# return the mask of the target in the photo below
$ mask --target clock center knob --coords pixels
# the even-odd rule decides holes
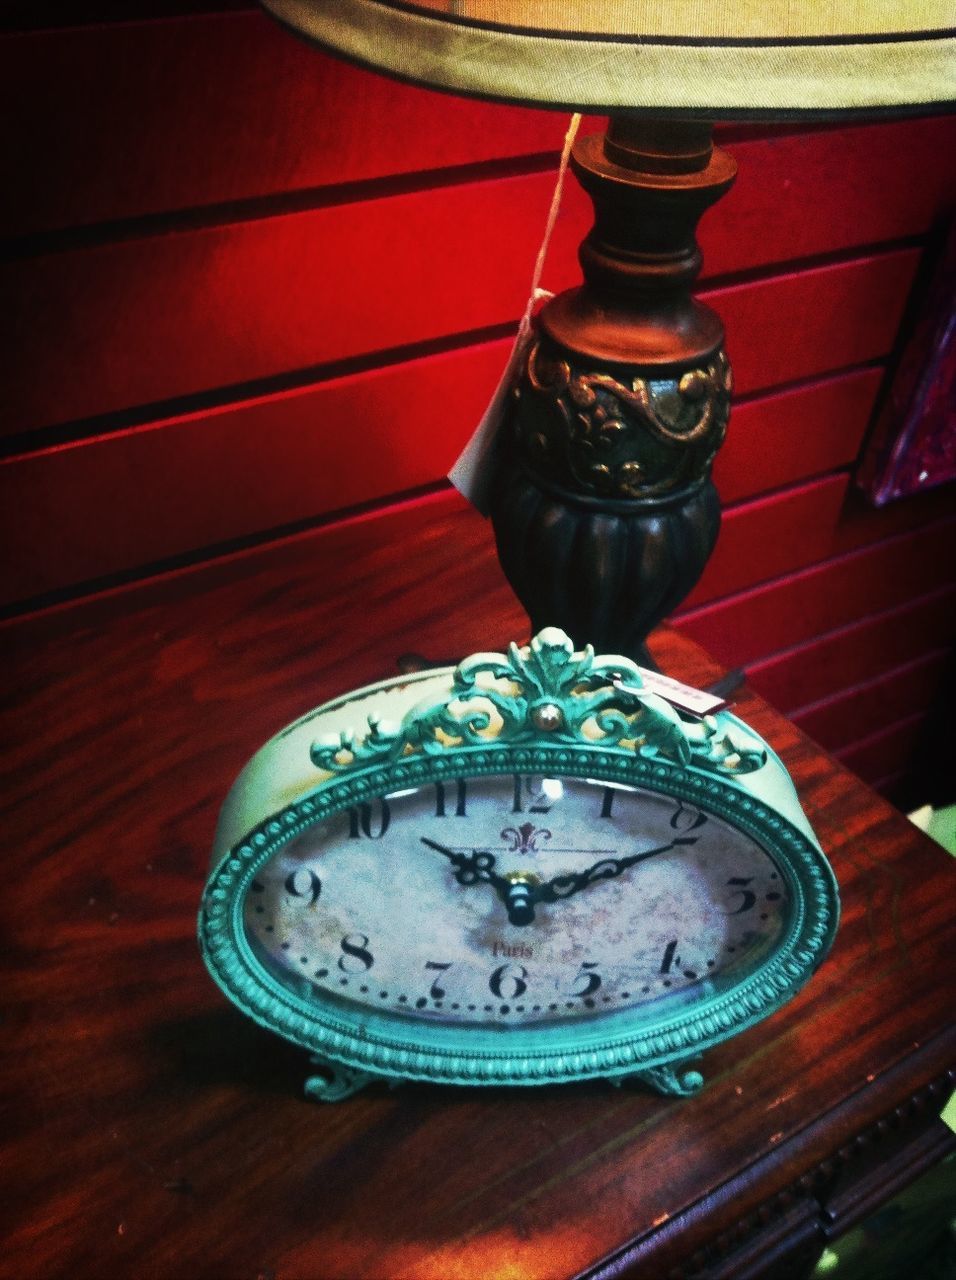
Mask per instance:
[[[532,873],[523,871],[505,873],[504,878],[509,887],[504,898],[510,924],[522,926],[531,924],[535,918],[534,901],[534,889],[540,882],[539,878]]]

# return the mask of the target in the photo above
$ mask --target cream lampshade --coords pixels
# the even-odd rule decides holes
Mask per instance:
[[[554,298],[540,311],[502,430],[490,507],[502,566],[537,630],[555,624],[581,643],[649,662],[644,640],[654,625],[675,609],[700,576],[719,533],[720,507],[709,473],[728,421],[731,378],[720,319],[689,292],[702,263],[695,239],[696,221],[734,182],[735,162],[711,142],[711,120],[934,111],[956,99],[956,8],[952,0],[735,0],[416,0],[262,0],[266,8],[288,27],[338,54],[400,78],[452,92],[537,106],[608,112],[608,134],[580,138],[570,164],[595,205],[595,225],[580,249],[585,283]]]
[[[853,110],[939,104],[956,97],[955,8],[951,0],[817,0],[808,4],[781,0],[580,0],[576,3],[535,0],[264,0],[265,7],[290,27],[340,54],[403,78],[460,93],[539,105],[610,112],[619,109],[698,111],[711,116]]]

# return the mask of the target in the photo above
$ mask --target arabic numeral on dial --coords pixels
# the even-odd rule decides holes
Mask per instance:
[[[532,813],[548,813],[552,805],[552,799],[543,787],[538,784],[538,779],[516,774],[513,777],[513,800],[512,813],[518,813],[525,812],[524,803],[526,798],[530,801],[527,812]]]
[[[704,825],[708,820],[707,815],[692,806],[686,806],[679,800],[677,808],[670,818],[670,827],[679,832],[686,832],[694,830]]]
[[[579,971],[574,980],[575,984],[569,994],[576,998],[583,998],[592,996],[602,985],[602,979],[595,971],[598,962],[582,962]]]
[[[309,905],[315,906],[321,893],[322,885],[320,877],[312,870],[308,868],[300,867],[287,876],[284,883],[286,893],[295,898],[309,898]]]
[[[383,798],[376,802],[378,810],[377,817],[373,811],[373,805],[369,802],[364,802],[348,810],[349,822],[349,839],[359,839],[363,837],[380,840],[387,832],[390,822],[390,810],[387,800]]]
[[[677,939],[669,941],[665,949],[659,971],[661,975],[665,975],[669,974],[674,966],[679,966],[681,962],[680,957],[676,955]]]
[[[754,877],[732,877],[728,879],[727,886],[735,890],[731,897],[740,897],[741,901],[739,906],[727,913],[731,915],[741,914],[752,909],[756,905],[757,897],[752,890],[746,887],[753,881]]]
[[[446,992],[444,988],[439,985],[438,977],[436,976],[430,987],[429,992],[430,998],[437,1001],[445,998]],[[452,967],[452,962],[441,962],[427,961],[424,967],[428,970],[436,970],[442,973]]]
[[[519,998],[527,991],[527,969],[523,966],[508,964],[503,964],[494,970],[489,980],[489,987],[493,995],[500,999],[511,1000]]]
[[[372,954],[368,949],[369,939],[367,935],[356,933],[345,935],[341,941],[341,948],[343,953],[338,960],[338,966],[343,973],[350,974],[357,974],[368,971],[373,966],[374,960]]]
[[[435,785],[436,797],[436,807],[435,816],[440,818],[448,816],[448,807],[449,799],[446,786],[440,781],[436,781]],[[464,779],[457,779],[454,809],[454,817],[466,817],[466,783]]]

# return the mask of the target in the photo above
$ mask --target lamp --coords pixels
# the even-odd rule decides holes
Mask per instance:
[[[580,138],[573,150],[571,166],[593,201],[596,223],[579,250],[585,283],[554,298],[539,313],[503,432],[490,504],[501,564],[536,631],[558,625],[576,640],[648,663],[645,636],[685,597],[699,577],[716,541],[721,516],[710,469],[727,427],[731,379],[719,317],[689,292],[702,264],[695,237],[697,220],[734,182],[735,162],[711,141],[711,120],[932,110],[956,97],[952,0],[842,0],[797,4],[785,0],[650,0],[416,0],[263,0],[265,7],[289,27],[339,54],[407,80],[450,91],[532,105],[610,113],[608,133]]]

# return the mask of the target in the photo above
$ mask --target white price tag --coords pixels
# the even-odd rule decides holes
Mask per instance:
[[[532,336],[531,326],[522,323],[501,378],[490,402],[478,425],[447,476],[456,489],[485,517],[489,515],[489,500],[503,421],[513,388],[516,384],[522,361]]]
[[[656,694],[675,707],[700,716],[706,716],[724,708],[728,705],[724,699],[714,694],[688,686],[672,678],[639,666],[643,689],[632,689],[622,681],[615,681],[616,687],[633,692],[639,697],[642,691]]]

